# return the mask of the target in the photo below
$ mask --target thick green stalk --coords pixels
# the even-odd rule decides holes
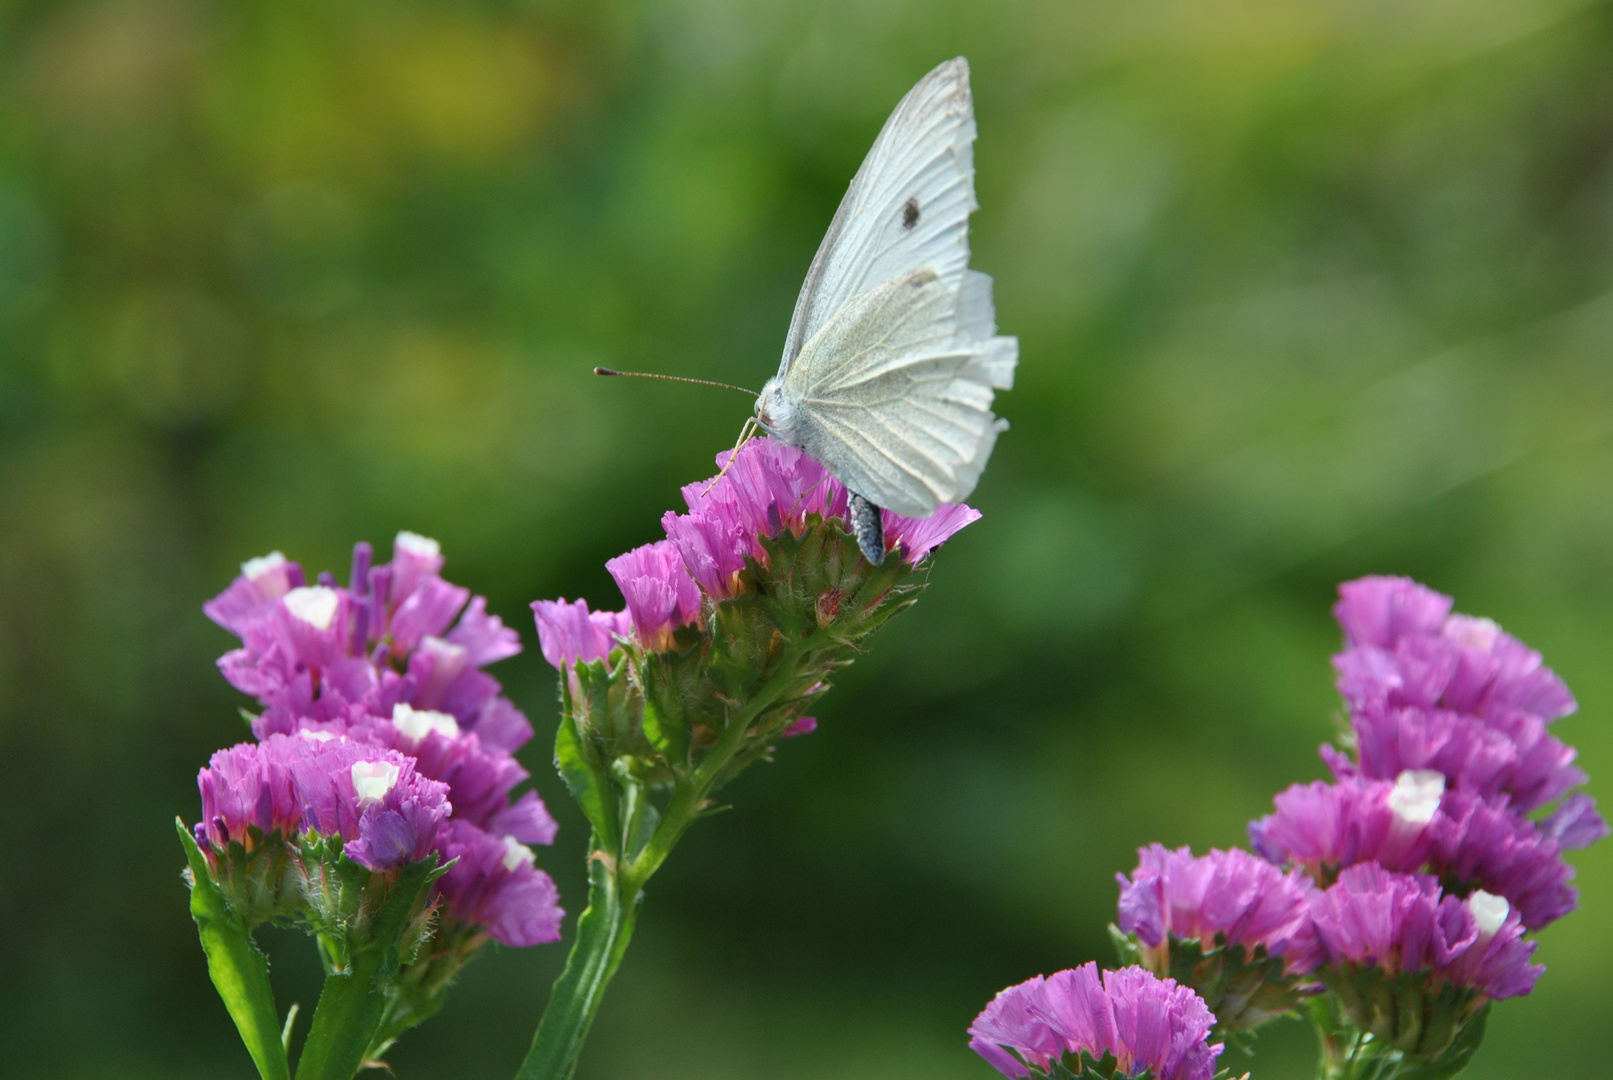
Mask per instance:
[[[577,936],[562,973],[556,982],[527,1056],[516,1075],[516,1080],[569,1080],[606,989],[627,948],[643,898],[643,888],[702,809],[709,795],[725,779],[724,772],[744,745],[752,724],[765,710],[776,704],[797,676],[795,669],[805,649],[805,643],[788,649],[773,673],[744,706],[733,713],[717,743],[710,749],[692,775],[679,779],[650,839],[636,857],[627,860],[625,842],[619,837],[609,852],[596,831],[591,838],[589,906],[578,920]],[[636,814],[628,814],[622,830],[629,831]]]
[[[517,1080],[569,1080],[608,983],[618,967],[631,936],[642,897],[641,888],[634,888],[630,897],[625,895],[612,857],[597,849],[591,858],[589,904],[577,923],[577,936],[563,972],[555,984],[526,1059],[517,1074]]]
[[[191,910],[208,963],[209,974],[263,1080],[289,1080],[290,1072],[279,1020],[269,981],[267,957],[257,948],[248,930],[232,912],[211,876],[208,863],[183,821],[175,821],[185,849],[191,876]]]
[[[363,940],[352,944],[348,969],[327,976],[297,1067],[296,1080],[350,1080],[364,1064],[365,1051],[372,1043],[385,1012],[384,980],[396,972],[399,965],[399,939],[409,923],[418,899],[433,877],[434,860],[428,859],[403,867],[378,907]]]

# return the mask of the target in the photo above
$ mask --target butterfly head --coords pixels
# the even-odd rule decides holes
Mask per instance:
[[[781,378],[775,377],[768,380],[757,399],[755,409],[757,421],[764,430],[780,441],[790,445],[798,445],[799,441],[795,436],[795,409],[784,393]]]

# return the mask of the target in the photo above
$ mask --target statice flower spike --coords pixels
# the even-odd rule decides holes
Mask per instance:
[[[931,520],[898,522],[887,538],[904,556],[871,565],[846,527],[847,492],[822,467],[796,449],[759,437],[717,460],[728,468],[719,478],[683,489],[689,512],[663,517],[667,538],[631,551],[606,563],[625,599],[627,626],[578,602],[543,601],[533,605],[544,656],[561,671],[561,720],[556,738],[555,762],[592,828],[589,906],[552,1000],[569,1004],[546,1012],[523,1075],[562,1075],[599,998],[598,970],[612,970],[648,882],[687,828],[715,804],[715,794],[748,765],[772,756],[781,739],[813,730],[812,706],[835,671],[853,661],[864,638],[912,602],[924,582],[913,565],[978,514],[967,508],[944,508]]]

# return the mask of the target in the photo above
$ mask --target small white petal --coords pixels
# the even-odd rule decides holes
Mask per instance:
[[[1467,905],[1474,917],[1481,934],[1487,936],[1495,934],[1505,922],[1510,911],[1510,905],[1506,899],[1478,889],[1467,899]]]
[[[510,872],[514,872],[523,865],[532,865],[535,861],[535,853],[531,848],[517,841],[512,837],[504,837],[505,851],[502,857],[502,862],[505,869]]]
[[[1448,617],[1443,629],[1445,636],[1463,646],[1484,651],[1490,651],[1503,632],[1498,624],[1488,618],[1457,615]]]
[[[440,543],[434,539],[407,531],[400,531],[397,535],[395,542],[396,547],[414,556],[422,558],[434,558],[440,555]]]
[[[399,703],[394,706],[392,721],[399,731],[411,740],[419,741],[434,731],[448,738],[457,738],[461,732],[456,718],[450,714],[429,710],[417,710],[404,703]]]
[[[356,793],[361,803],[380,801],[396,784],[400,775],[399,765],[383,760],[371,762],[355,762],[351,767],[351,775]]]
[[[288,561],[282,553],[277,550],[263,556],[250,559],[240,565],[242,573],[249,581],[255,581],[263,575],[284,566]]]
[[[1439,806],[1445,787],[1445,776],[1436,770],[1417,770],[1406,770],[1400,773],[1388,800],[1389,809],[1406,823],[1425,824],[1432,820]]]
[[[310,740],[322,742],[344,739],[346,737],[327,730],[320,730],[302,729],[297,733],[299,737]]]
[[[287,609],[293,616],[321,631],[329,629],[338,608],[339,598],[335,590],[325,586],[306,586],[293,589],[287,593],[283,599]]]

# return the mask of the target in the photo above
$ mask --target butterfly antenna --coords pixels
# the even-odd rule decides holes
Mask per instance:
[[[674,381],[723,388],[737,391],[754,397],[758,396],[756,392],[736,385],[710,380],[654,373],[626,372],[596,365],[594,371],[595,375],[618,377],[633,377]]]
[[[709,493],[712,489],[723,477],[736,459],[738,452],[754,433],[759,426],[758,421],[753,417],[747,419],[742,427],[739,438],[729,456],[719,472],[700,493],[702,498]]]

